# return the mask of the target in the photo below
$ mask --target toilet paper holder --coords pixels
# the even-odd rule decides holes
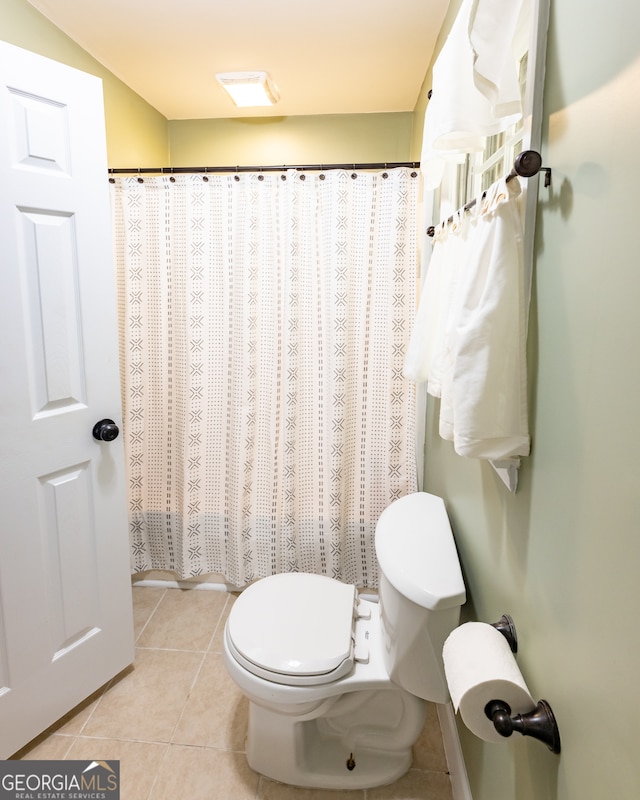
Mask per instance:
[[[553,712],[548,702],[541,699],[534,710],[525,714],[517,714],[511,718],[511,710],[508,704],[501,700],[492,700],[485,707],[485,714],[493,723],[496,730],[501,736],[508,737],[512,735],[513,731],[517,731],[525,736],[530,736],[544,742],[553,753],[559,754],[561,749],[559,732]]]
[[[511,650],[514,654],[517,653],[518,647],[518,642],[516,628],[512,617],[507,614],[503,614],[501,618],[496,622],[490,624],[495,628],[503,635],[509,644]]]
[[[525,714],[517,714],[512,717],[510,705],[502,700],[496,699],[491,701],[484,707],[485,714],[492,722],[496,730],[501,736],[510,737],[515,730],[525,736],[530,736],[544,742],[553,753],[559,754],[561,749],[559,730],[552,710],[547,700],[540,700],[535,709]],[[514,622],[510,615],[504,613],[499,621],[491,624],[508,640],[511,651],[516,654],[518,646],[517,634]]]

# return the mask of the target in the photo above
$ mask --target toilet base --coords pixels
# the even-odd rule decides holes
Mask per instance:
[[[327,716],[305,720],[280,714],[250,702],[247,744],[247,761],[253,770],[273,780],[294,786],[330,789],[364,789],[391,783],[406,773],[412,762],[412,746],[424,726],[426,702],[401,690],[356,693],[362,701],[354,711],[354,696],[346,698],[347,712],[341,714],[340,698]]]

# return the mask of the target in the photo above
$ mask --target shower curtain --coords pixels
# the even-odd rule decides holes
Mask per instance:
[[[418,176],[407,168],[384,171],[261,172],[111,178],[118,281],[125,445],[128,475],[132,571],[172,570],[181,578],[217,572],[236,587],[277,572],[302,571],[324,574],[356,585],[376,587],[378,575],[373,543],[376,519],[389,502],[416,489],[414,388],[401,374],[415,309]]]

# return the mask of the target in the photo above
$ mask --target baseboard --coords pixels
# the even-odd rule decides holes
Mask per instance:
[[[197,582],[186,580],[171,580],[149,579],[144,579],[140,580],[132,580],[132,587],[146,587],[172,589],[209,590],[227,592],[239,591],[238,589],[230,584],[211,582]]]
[[[451,703],[443,704],[437,704],[437,710],[450,777],[451,783],[453,800],[473,800],[470,788],[465,764],[456,725],[454,712]]]

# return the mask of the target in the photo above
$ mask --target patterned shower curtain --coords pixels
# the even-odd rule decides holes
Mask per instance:
[[[132,571],[173,570],[181,578],[218,572],[236,587],[277,572],[302,571],[324,574],[355,585],[376,587],[378,575],[373,543],[377,517],[391,501],[416,489],[413,387],[401,374],[415,309],[417,175],[407,168],[382,172],[350,171],[207,174],[111,179],[118,278],[125,445],[128,475]]]

